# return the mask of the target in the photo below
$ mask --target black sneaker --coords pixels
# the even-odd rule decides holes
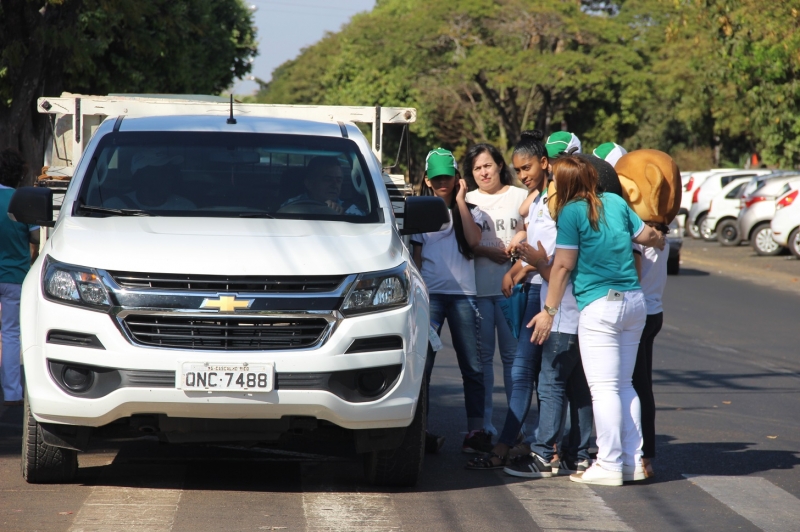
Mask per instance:
[[[467,434],[462,445],[462,452],[470,454],[481,454],[491,452],[493,449],[493,445],[491,439],[491,435],[483,430],[473,430]]]
[[[541,457],[533,452],[529,454],[517,457],[507,466],[504,468],[504,472],[513,476],[529,478],[549,478],[553,476],[553,472],[551,464],[547,462]]]
[[[560,466],[559,473],[565,475],[573,473],[581,473],[586,471],[591,465],[593,461],[589,459],[578,460],[570,458],[563,459]]]
[[[425,452],[428,454],[438,454],[443,445],[445,441],[445,437],[436,435],[426,432],[425,439]]]

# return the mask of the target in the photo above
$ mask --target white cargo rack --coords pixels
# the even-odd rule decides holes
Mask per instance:
[[[41,184],[53,189],[56,195],[54,203],[59,207],[67,184],[87,143],[101,123],[108,117],[120,116],[133,117],[177,115],[217,115],[222,118],[229,115],[231,107],[230,100],[220,97],[176,95],[120,95],[98,96],[63,93],[61,97],[42,97],[37,100],[37,109],[39,113],[55,115],[52,122],[52,138],[46,148],[44,166],[48,167],[46,174],[50,179],[43,179]],[[409,124],[416,121],[416,108],[389,107],[288,105],[240,103],[233,101],[233,116],[246,116],[303,119],[321,121],[363,123],[372,124],[372,151],[382,164],[383,124]],[[407,184],[404,175],[384,174],[384,180],[391,197],[395,213],[402,219],[403,198],[411,193],[411,187]],[[398,222],[401,228],[403,223],[399,218]]]

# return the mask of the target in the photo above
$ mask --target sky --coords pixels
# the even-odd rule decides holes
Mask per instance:
[[[372,10],[375,0],[244,0],[247,5],[255,6],[256,10],[254,16],[257,33],[259,55],[255,58],[251,75],[269,82],[273,70],[286,61],[298,56],[302,48],[310,46],[321,39],[326,32],[336,32],[356,13]],[[257,91],[258,86],[254,81],[238,80],[234,85],[233,93],[240,95],[250,94]]]

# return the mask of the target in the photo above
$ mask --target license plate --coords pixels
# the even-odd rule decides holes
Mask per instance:
[[[204,363],[188,362],[181,365],[181,373],[178,388],[188,391],[222,391],[271,392],[274,387],[274,363],[248,364]]]

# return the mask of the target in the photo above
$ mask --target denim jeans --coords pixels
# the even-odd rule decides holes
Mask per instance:
[[[503,369],[503,380],[507,403],[510,402],[512,387],[511,372],[517,345],[517,340],[510,329],[499,303],[507,298],[500,296],[485,296],[477,298],[477,305],[480,315],[480,354],[483,371],[485,391],[484,416],[484,428],[488,433],[496,435],[497,431],[492,423],[493,405],[494,370],[493,366],[496,337]]]
[[[576,461],[591,460],[589,449],[594,420],[591,395],[581,360],[579,359],[567,382],[566,396],[569,403],[569,430],[566,444],[563,448],[562,453],[565,457],[571,458]]]
[[[536,442],[531,446],[531,450],[541,456],[548,462],[552,460],[554,453],[554,447],[561,433],[563,420],[563,410],[566,399],[566,392],[568,380],[580,358],[577,334],[552,332],[542,346],[541,365],[538,381],[539,415],[538,431]]]
[[[467,417],[467,431],[484,429],[484,404],[485,392],[482,368],[479,354],[480,350],[479,319],[475,296],[444,294],[430,294],[430,321],[435,330],[440,334],[445,318],[447,321],[462,376]],[[426,363],[426,379],[429,386],[435,360],[435,353],[429,345]]]
[[[581,311],[579,329],[581,358],[592,397],[597,436],[597,462],[605,470],[617,472],[622,471],[623,466],[634,467],[642,453],[641,410],[639,399],[632,385],[632,378],[639,344],[646,319],[646,307],[642,290],[625,291],[623,301],[609,301],[604,297],[589,304]]]
[[[521,429],[531,404],[532,396],[540,370],[542,347],[530,342],[533,330],[527,326],[534,316],[540,312],[541,308],[540,298],[541,284],[530,284],[528,294],[523,323],[518,341],[511,373],[512,383],[512,391],[506,418],[499,442],[512,447]]]
[[[640,400],[641,406],[641,424],[643,440],[642,457],[647,458],[655,458],[655,419],[656,411],[652,385],[652,369],[653,347],[655,338],[662,328],[663,320],[663,312],[647,316],[645,325],[639,345],[632,381],[633,386]]]
[[[2,315],[2,366],[0,366],[0,381],[2,385],[3,397],[4,401],[17,401],[22,399],[22,388],[20,368],[20,325],[19,321],[20,309],[21,284],[7,283],[0,283],[0,303]]]

